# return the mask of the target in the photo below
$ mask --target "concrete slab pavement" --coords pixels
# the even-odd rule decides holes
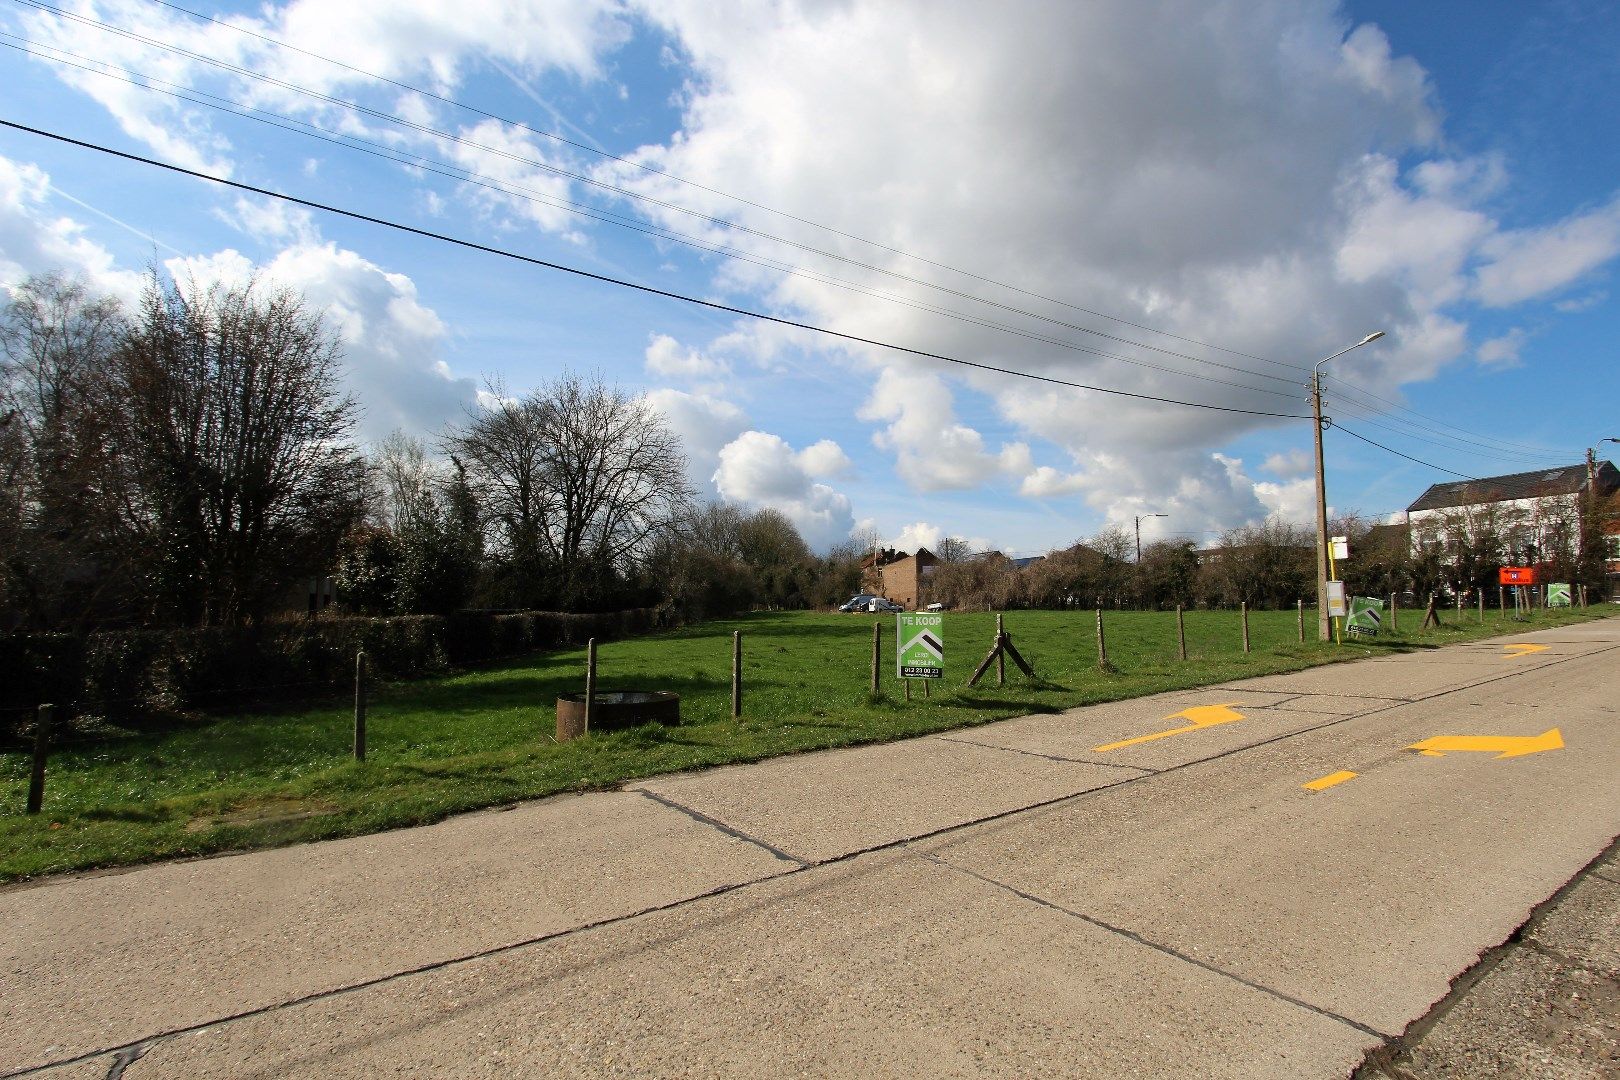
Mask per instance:
[[[1620,832],[1620,738],[1612,676],[1620,626],[1574,637],[1576,652],[1505,673],[1449,653],[1409,667],[1383,662],[1318,668],[1319,691],[1246,684],[1005,722],[896,744],[815,754],[644,782],[637,791],[554,799],[419,830],[0,891],[0,962],[9,992],[0,1004],[0,1074],[20,1044],[35,1062],[136,1042],[123,1076],[654,1074],[1343,1076],[1369,1047],[1425,1010],[1460,972]],[[1189,705],[1249,700],[1244,719],[1122,749],[1089,763],[1046,752],[1102,733],[1124,738],[1156,730]],[[1480,752],[1423,757],[1405,747],[1437,734],[1525,735],[1560,725],[1568,748],[1501,761]],[[105,1055],[37,1074],[70,1080],[118,1065]],[[1325,791],[1306,791],[1305,781],[1345,768],[1361,775]],[[1404,684],[1421,688],[1418,702],[1364,696]]]
[[[1346,1073],[1377,1039],[1342,1022],[907,852],[888,852],[804,871],[739,892],[395,984],[388,992],[329,999],[164,1042],[127,1069],[124,1080],[227,1077],[358,1077],[384,1074],[704,1076],[1313,1077]]]
[[[806,861],[823,861],[1141,776],[1143,771],[1112,764],[1087,764],[1003,753],[959,741],[955,732],[949,736],[791,756],[759,763],[656,778],[638,783],[635,787],[699,812]]]
[[[194,1024],[632,913],[782,872],[795,865],[635,793],[599,793],[534,802],[512,810],[461,816],[432,826],[238,856],[152,866],[115,874],[91,875],[0,892],[0,1048],[0,1071],[41,1064]]]
[[[1447,991],[1449,979],[1514,930],[1535,907],[1620,833],[1620,731],[1605,685],[1559,707],[1555,719],[1528,708],[1468,711],[1462,719],[1451,700],[1417,703],[1237,753],[920,844],[917,850],[1180,951],[1386,1033],[1397,1034]],[[1481,752],[1425,758],[1403,748],[1437,734],[1537,734],[1556,723],[1570,749],[1501,761]],[[1540,685],[1527,691],[1548,696],[1568,690],[1554,671],[1523,674]],[[1301,785],[1339,770],[1357,771],[1355,780],[1318,793]]]

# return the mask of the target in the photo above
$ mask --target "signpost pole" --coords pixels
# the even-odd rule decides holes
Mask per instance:
[[[996,661],[998,686],[1005,684],[1005,658],[1004,651],[998,648]],[[1003,616],[997,613],[996,620],[996,642],[999,647],[1004,635]]]

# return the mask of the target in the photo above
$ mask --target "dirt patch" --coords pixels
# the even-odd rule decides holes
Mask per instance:
[[[339,812],[338,805],[319,800],[299,799],[283,797],[269,797],[238,803],[225,812],[193,818],[184,828],[187,833],[203,832],[217,827],[272,826],[284,825]]]

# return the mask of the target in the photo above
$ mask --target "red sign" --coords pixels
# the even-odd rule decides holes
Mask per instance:
[[[1536,585],[1536,573],[1534,567],[1512,567],[1504,566],[1499,569],[1499,583],[1504,586],[1511,585]]]

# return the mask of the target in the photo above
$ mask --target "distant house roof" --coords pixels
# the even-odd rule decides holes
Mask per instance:
[[[1573,465],[1516,474],[1435,484],[1428,488],[1407,510],[1412,512],[1504,501],[1576,494],[1585,488],[1587,477],[1586,464]],[[1604,494],[1620,486],[1620,471],[1606,460],[1597,466],[1597,489]]]
[[[1044,560],[1047,556],[1041,555],[1017,558],[1011,560],[1014,566],[1021,569],[1030,565]]]

